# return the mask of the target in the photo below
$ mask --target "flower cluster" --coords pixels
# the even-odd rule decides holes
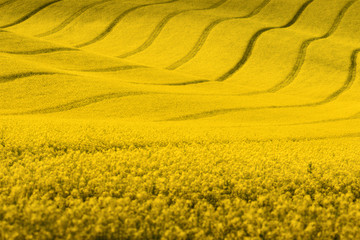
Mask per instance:
[[[292,141],[288,140],[273,140],[253,141],[236,138],[226,134],[222,139],[204,134],[202,139],[192,132],[187,138],[185,132],[179,132],[178,136],[160,130],[156,132],[153,128],[138,130],[130,128],[75,125],[68,124],[52,126],[45,122],[41,125],[19,124],[3,121],[0,132],[0,239],[223,239],[360,239],[360,167],[358,163],[360,152],[360,143],[353,138]]]

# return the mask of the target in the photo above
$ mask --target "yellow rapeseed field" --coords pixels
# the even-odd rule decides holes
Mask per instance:
[[[360,69],[360,0],[0,0],[0,239],[292,239],[360,239]]]

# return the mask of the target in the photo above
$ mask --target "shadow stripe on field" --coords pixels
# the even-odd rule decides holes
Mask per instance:
[[[21,23],[25,21],[39,12],[47,7],[59,2],[63,1],[61,0],[57,0],[50,2],[43,5],[35,9],[29,13],[19,19],[14,21],[14,22],[1,26],[0,27],[1,28],[6,28],[14,26]]]
[[[33,50],[15,51],[2,51],[0,52],[10,54],[27,55],[34,55],[48,53],[58,52],[65,51],[79,51],[79,50],[74,48],[60,47],[57,47],[53,48],[48,48]]]
[[[337,122],[344,121],[355,120],[360,118],[360,112],[358,113],[357,113],[348,117],[333,118],[321,120],[313,121],[302,122],[296,123],[282,124],[278,124],[275,126],[289,126],[304,125],[319,124],[324,123]]]
[[[174,70],[178,68],[186,63],[195,57],[202,48],[211,32],[216,26],[223,22],[231,20],[242,19],[250,18],[254,16],[260,12],[263,8],[269,4],[271,0],[264,0],[263,2],[252,11],[250,13],[243,16],[235,17],[231,17],[221,18],[216,20],[211,23],[204,29],[199,38],[193,47],[185,56],[165,68],[169,70]]]
[[[220,1],[208,7],[204,8],[193,9],[189,9],[178,11],[173,12],[169,14],[158,23],[158,24],[150,35],[145,41],[142,45],[133,50],[118,56],[120,58],[125,58],[136,54],[145,50],[152,45],[152,44],[157,38],[170,20],[183,13],[194,11],[211,10],[219,7],[229,0],[220,0]]]
[[[18,0],[9,0],[7,1],[6,1],[0,4],[0,8],[10,4]]]
[[[219,109],[208,111],[192,114],[185,115],[168,119],[161,121],[175,121],[192,120],[205,118],[233,112],[246,111],[256,110],[273,109],[299,108],[306,107],[313,107],[322,105],[333,101],[337,98],[343,93],[351,87],[356,78],[356,74],[357,68],[356,61],[359,51],[360,53],[360,48],[354,50],[351,55],[350,60],[350,64],[348,72],[348,76],[342,86],[327,97],[320,101],[312,103],[305,104],[289,105],[269,106],[249,107],[229,108]]]
[[[35,76],[48,75],[53,75],[60,74],[65,75],[64,73],[50,72],[35,72],[32,71],[28,72],[18,73],[6,75],[0,76],[0,83],[3,83],[17,80],[17,79],[29,77]]]
[[[211,82],[210,81],[205,79],[203,80],[199,79],[201,80],[196,80],[185,82],[166,83],[145,83],[135,82],[131,82],[131,83],[140,85],[144,85],[161,86],[182,86],[198,84],[207,82]],[[191,95],[193,94],[188,94]]]
[[[77,18],[87,11],[94,7],[98,5],[112,1],[113,0],[105,0],[103,1],[99,1],[85,6],[76,12],[66,19],[64,21],[54,28],[46,32],[40,34],[34,35],[37,37],[43,37],[48,36],[60,31],[70,24]]]
[[[336,17],[332,25],[328,31],[323,35],[319,37],[314,37],[306,40],[302,43],[297,56],[295,64],[292,69],[290,73],[287,75],[285,79],[274,86],[266,90],[262,91],[255,91],[247,93],[241,94],[239,95],[253,95],[265,93],[273,93],[278,91],[286,87],[292,83],[295,79],[300,71],[305,61],[306,53],[307,55],[307,50],[311,43],[312,43],[318,40],[325,39],[331,36],[336,30],[340,24],[346,12],[356,1],[357,0],[353,0],[349,2],[348,2],[340,11]]]
[[[59,105],[52,107],[43,108],[39,109],[21,112],[17,113],[3,114],[1,115],[16,115],[37,114],[46,114],[60,112],[66,111],[70,110],[87,106],[91,104],[97,103],[105,100],[119,98],[130,96],[135,96],[139,95],[152,94],[148,92],[122,92],[118,93],[114,92],[116,93],[111,93],[103,94],[86,98]]]
[[[291,20],[287,23],[281,26],[277,27],[267,27],[259,30],[253,35],[249,41],[245,50],[241,58],[232,68],[222,75],[215,80],[217,81],[224,81],[226,80],[238,71],[247,61],[250,57],[255,46],[256,42],[262,34],[271,30],[287,28],[293,25],[299,18],[305,10],[314,0],[310,0],[306,2],[298,9],[298,10]]]
[[[152,3],[136,6],[129,9],[125,11],[116,17],[107,27],[104,31],[94,38],[84,43],[79,44],[74,47],[76,47],[80,48],[83,47],[93,44],[105,38],[119,23],[123,18],[132,12],[141,8],[157,5],[166,4],[175,2],[180,0],[171,0],[169,1],[156,3]]]

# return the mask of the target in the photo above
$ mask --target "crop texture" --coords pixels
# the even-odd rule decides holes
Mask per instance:
[[[0,239],[245,239],[360,239],[360,67],[360,0],[133,0],[0,0]]]

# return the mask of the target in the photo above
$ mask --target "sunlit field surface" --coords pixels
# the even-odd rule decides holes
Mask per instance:
[[[171,0],[0,0],[0,239],[278,239],[360,239],[360,39],[360,0]]]

